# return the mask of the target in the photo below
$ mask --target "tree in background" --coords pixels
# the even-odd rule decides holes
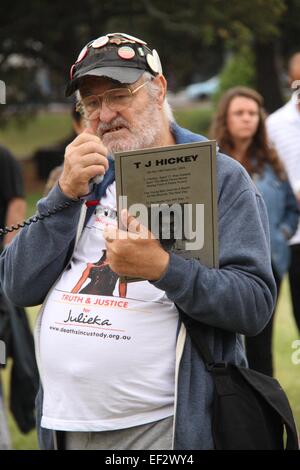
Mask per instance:
[[[201,0],[173,0],[169,2],[158,0],[122,1],[92,0],[65,2],[46,0],[29,0],[25,2],[2,0],[0,7],[0,55],[1,79],[7,83],[7,103],[11,105],[30,103],[39,106],[44,102],[63,99],[64,87],[71,63],[76,60],[79,51],[88,40],[110,31],[128,31],[134,35],[142,37],[159,50],[170,86],[174,91],[193,81],[206,79],[220,71],[229,52],[237,55],[242,47],[247,46],[254,56],[256,75],[256,87],[264,96],[267,109],[271,111],[282,104],[279,71],[298,40],[300,25],[300,0],[252,0],[247,1]],[[43,73],[49,77],[49,86],[42,80],[44,87],[38,87],[37,72],[42,79]],[[291,30],[293,39],[287,39],[287,32]]]
[[[253,51],[248,45],[244,45],[226,61],[224,66],[219,76],[220,81],[218,89],[213,98],[216,104],[225,91],[232,87],[239,86],[245,86],[255,88],[256,86],[256,81],[255,58]]]

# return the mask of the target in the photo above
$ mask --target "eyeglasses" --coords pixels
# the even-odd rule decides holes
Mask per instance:
[[[85,119],[90,120],[95,120],[99,118],[99,114],[103,103],[112,111],[118,112],[123,110],[130,106],[132,102],[134,94],[141,89],[147,84],[147,81],[141,85],[134,89],[126,88],[115,88],[98,95],[91,95],[84,98],[77,104],[76,109]]]

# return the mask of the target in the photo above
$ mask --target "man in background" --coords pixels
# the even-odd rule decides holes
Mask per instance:
[[[289,84],[295,91],[288,103],[269,116],[266,123],[270,141],[275,148],[285,166],[291,184],[300,205],[300,95],[299,91],[300,85],[300,52],[296,52],[291,58],[289,62],[288,72],[289,76]],[[289,273],[289,277],[294,316],[299,332],[300,330],[300,223],[297,232],[290,240],[291,250],[291,263]],[[299,82],[297,87],[297,80]]]

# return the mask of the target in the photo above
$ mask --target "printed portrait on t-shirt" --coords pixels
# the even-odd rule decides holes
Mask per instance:
[[[102,249],[102,255],[98,261],[94,263],[88,263],[79,280],[72,290],[71,293],[77,293],[95,295],[113,296],[114,290],[119,277],[116,273],[111,270],[106,255],[106,250]],[[126,297],[126,291],[127,289],[126,282],[119,280],[119,297]]]

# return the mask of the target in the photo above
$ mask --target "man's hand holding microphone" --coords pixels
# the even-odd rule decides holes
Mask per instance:
[[[63,172],[59,180],[59,184],[61,189],[66,196],[72,199],[76,199],[88,193],[90,189],[89,184],[95,177],[103,176],[108,168],[108,151],[100,139],[91,129],[87,128],[80,134],[66,147]]]

